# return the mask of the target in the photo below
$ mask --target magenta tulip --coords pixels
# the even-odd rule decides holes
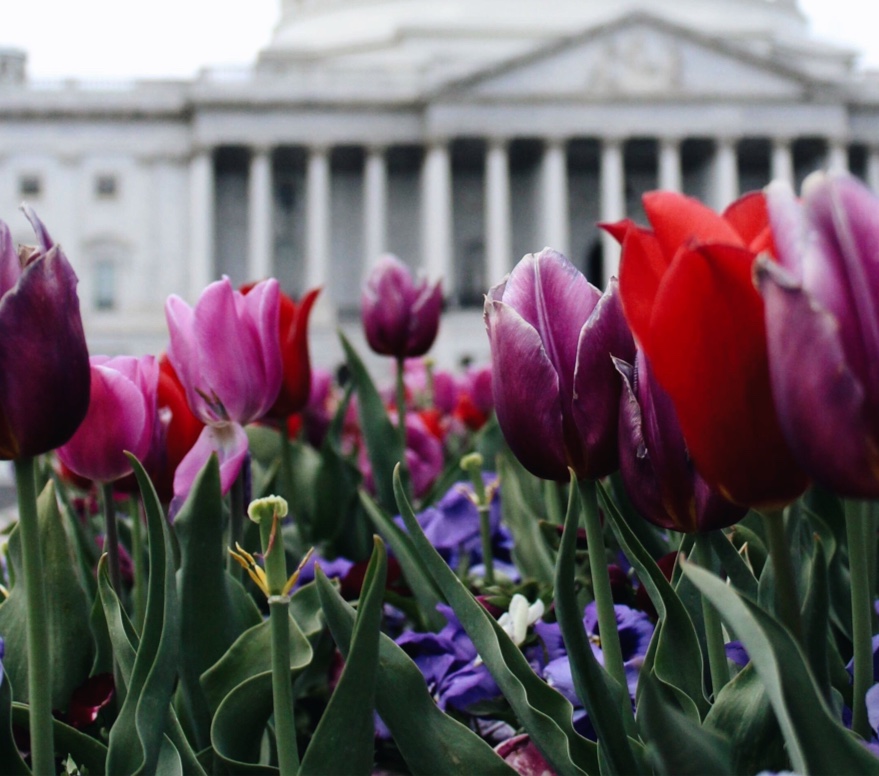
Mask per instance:
[[[168,356],[185,390],[190,408],[206,426],[195,445],[179,465],[175,475],[174,494],[180,496],[188,492],[196,476],[213,452],[219,456],[222,490],[227,493],[238,474],[247,454],[247,438],[242,425],[262,418],[272,406],[281,388],[282,366],[279,338],[279,285],[275,279],[260,282],[246,295],[234,290],[227,277],[208,285],[193,309],[177,296],[170,296],[165,306],[170,335]]]
[[[361,297],[361,313],[367,342],[374,352],[402,359],[424,355],[430,349],[437,335],[442,307],[442,294],[440,281],[431,286],[425,278],[415,281],[408,267],[393,255],[385,255],[375,266],[366,280]]]
[[[497,420],[512,451],[528,470],[542,479],[568,480],[568,466],[580,477],[598,478],[614,471],[619,463],[617,438],[621,383],[611,356],[633,361],[635,347],[622,311],[615,279],[603,295],[562,255],[548,248],[538,254],[527,254],[504,281],[490,290],[486,298],[484,316],[492,353],[492,386]]]
[[[774,183],[767,188],[767,202],[779,263],[759,259],[756,271],[759,288],[765,300],[767,336],[772,389],[783,432],[799,464],[819,482],[846,496],[868,498],[879,497],[879,199],[853,177],[842,174],[815,174],[804,185],[801,203],[786,184]]]
[[[90,359],[91,383],[89,408],[85,419],[71,439],[56,451],[61,462],[77,475],[103,483],[113,482],[133,471],[125,452],[131,453],[143,462],[150,450],[156,430],[159,369],[156,359],[152,356],[137,358],[126,356],[117,357],[95,356]]]
[[[89,401],[89,361],[76,290],[77,278],[60,247],[54,243],[42,223],[30,208],[23,209],[34,229],[40,245],[15,250],[8,226],[0,220],[0,459],[21,459],[48,452],[69,440],[85,416]]]

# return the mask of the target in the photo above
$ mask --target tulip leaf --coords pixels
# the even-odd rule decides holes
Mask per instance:
[[[752,598],[756,599],[758,590],[758,582],[752,571],[726,535],[721,531],[712,531],[709,535],[709,539],[713,548],[719,559],[724,571],[731,582],[739,591]]]
[[[163,742],[170,703],[177,676],[177,663],[180,646],[180,627],[174,564],[169,529],[156,493],[144,469],[133,456],[129,456],[140,488],[147,517],[150,571],[147,604],[143,628],[128,681],[127,695],[115,723],[110,731],[107,764],[107,772],[138,774],[155,772]]]
[[[828,629],[830,607],[827,566],[823,543],[816,537],[808,582],[802,606],[803,639],[802,644],[817,684],[826,702],[831,703],[831,690],[829,640],[831,636]]]
[[[11,683],[8,676],[3,676],[0,680],[0,761],[3,765],[5,772],[12,776],[29,776],[30,772],[20,755],[14,739],[12,728],[14,710],[12,706],[12,692]],[[103,760],[101,760],[100,771],[103,772]],[[26,721],[24,726],[28,727],[30,723]]]
[[[403,574],[419,605],[419,612],[426,627],[434,631],[441,630],[445,620],[436,608],[442,597],[431,576],[424,568],[410,538],[388,514],[365,492],[361,491],[361,501],[367,514],[379,532],[390,547],[400,564]]]
[[[514,774],[513,770],[502,761],[485,741],[459,722],[441,711],[428,691],[423,675],[408,654],[383,633],[380,637],[376,693],[376,709],[391,732],[408,767],[416,776],[440,773],[450,776],[468,776],[473,773],[489,775]],[[319,568],[316,577],[324,607],[324,611],[334,639],[346,659],[350,649],[355,616],[354,610],[338,593]]]
[[[218,758],[236,774],[278,774],[278,768],[259,763],[262,739],[269,720],[273,712],[272,675],[270,671],[253,675],[232,689],[223,699],[215,713],[211,730],[211,741]]]
[[[577,599],[575,584],[575,552],[581,505],[578,488],[574,480],[571,487],[564,529],[558,554],[555,589],[556,613],[569,659],[573,681],[578,696],[586,709],[612,773],[625,774],[641,772],[630,744],[628,735],[636,735],[633,718],[626,706],[630,707],[628,688],[623,689],[599,664],[593,652],[583,621],[583,609]]]
[[[364,364],[344,334],[339,334],[353,383],[356,387],[359,418],[372,470],[373,479],[379,503],[388,510],[393,510],[395,503],[393,481],[394,467],[405,458],[399,433],[390,420],[384,404]]]
[[[218,661],[241,633],[261,621],[260,611],[239,582],[226,572],[227,555],[223,540],[223,509],[218,459],[213,454],[197,476],[189,495],[175,518],[174,529],[179,543],[181,563],[177,579],[180,615],[180,636],[183,647],[180,653],[180,682],[178,690],[181,712],[193,734],[195,746],[200,749],[208,745],[210,738],[210,713],[199,680],[202,673]]]
[[[683,603],[650,554],[645,550],[620,514],[601,482],[597,485],[599,500],[621,547],[645,588],[659,615],[659,621],[642,670],[642,675],[653,670],[657,679],[675,689],[683,709],[697,712],[700,718],[709,710],[702,688],[702,652],[691,617]]]
[[[684,572],[719,611],[724,621],[743,643],[766,691],[781,728],[793,768],[798,773],[848,773],[879,774],[879,761],[847,730],[835,718],[823,699],[820,690],[807,664],[805,655],[788,631],[755,603],[739,594],[715,576],[689,563],[683,563]]]
[[[96,739],[54,718],[52,719],[53,736],[56,752],[70,755],[78,765],[95,774],[106,773],[107,747]],[[29,730],[29,708],[26,704],[12,703],[11,723]],[[4,774],[31,773],[27,770],[21,771],[14,770],[16,763],[14,759],[7,759],[7,753],[3,752],[2,763]]]
[[[599,770],[596,745],[579,735],[573,728],[572,719],[573,708],[567,700],[536,675],[523,654],[497,622],[475,599],[431,544],[418,524],[397,471],[394,481],[400,511],[416,550],[472,641],[482,659],[524,728],[553,769],[560,774],[597,774]]]
[[[639,680],[639,721],[645,734],[651,759],[656,763],[658,773],[667,776],[700,776],[704,774],[733,775],[730,743],[725,736],[705,728],[678,708],[677,698],[663,698],[663,686],[654,675],[642,674]]]
[[[51,675],[45,679],[51,682],[51,700],[53,708],[65,709],[74,689],[88,678],[95,651],[94,642],[89,625],[90,599],[79,583],[73,548],[67,535],[57,503],[54,483],[49,480],[37,501],[38,527],[43,559],[43,582],[46,593]],[[14,701],[27,701],[28,674],[27,651],[27,630],[28,606],[23,583],[20,528],[17,524],[9,538],[8,556],[18,583],[12,587],[8,597],[0,606],[0,634],[5,640],[4,668],[11,680]]]

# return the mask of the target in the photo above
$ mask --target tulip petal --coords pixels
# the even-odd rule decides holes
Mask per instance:
[[[761,245],[765,242],[769,220],[766,198],[762,191],[754,191],[744,195],[728,206],[722,215],[723,219],[739,234],[745,246],[756,252],[753,244],[759,241]]]
[[[441,283],[439,281],[432,287],[425,286],[415,302],[410,312],[408,337],[406,344],[406,357],[416,357],[424,355],[430,348],[437,336],[443,301]]]
[[[620,379],[613,362],[613,357],[634,362],[635,346],[624,316],[616,279],[612,278],[605,293],[600,299],[580,332],[574,374],[574,391],[572,414],[579,436],[579,446],[585,451],[587,459],[577,471],[578,475],[596,478],[610,474],[618,468],[618,433],[620,394]]]
[[[281,390],[269,414],[273,417],[283,419],[292,414],[300,411],[308,404],[311,391],[311,369],[309,353],[308,324],[311,311],[321,290],[317,288],[307,292],[297,304],[286,295],[280,295],[280,345],[282,353],[282,366],[283,374]]]
[[[649,360],[657,379],[673,399],[691,458],[706,481],[729,499],[745,505],[773,506],[795,497],[805,488],[806,478],[796,464],[781,432],[771,393],[762,301],[751,280],[752,253],[733,246],[708,245],[681,252],[671,265],[658,294],[651,323]]]
[[[271,278],[257,284],[247,296],[234,291],[236,306],[240,311],[240,320],[242,325],[246,324],[253,327],[259,346],[257,351],[258,357],[254,362],[255,375],[262,375],[252,383],[253,394],[258,403],[253,415],[237,419],[243,423],[263,417],[272,406],[280,391],[283,378],[283,367],[280,346],[280,287],[277,279]]]
[[[194,337],[193,324],[194,310],[182,299],[176,295],[170,295],[166,301],[165,310],[169,333],[168,358],[184,389],[189,406],[202,422],[209,422],[217,420],[208,407],[204,397],[197,392],[199,371],[199,361],[198,350]]]
[[[213,453],[219,458],[221,490],[224,495],[230,490],[244,463],[248,450],[248,438],[242,426],[236,423],[228,423],[223,425],[205,426],[194,445],[179,464],[174,476],[174,489],[175,499],[185,499],[192,487],[196,478]]]
[[[8,225],[0,220],[0,297],[14,287],[21,275],[22,269],[18,254],[15,248]]]
[[[645,212],[652,226],[663,252],[670,261],[681,248],[687,248],[702,243],[714,243],[745,247],[745,243],[735,228],[720,215],[696,199],[677,193],[666,191],[647,192],[642,199]]]
[[[511,450],[529,471],[541,478],[567,480],[569,476],[563,438],[563,419],[558,376],[547,355],[537,331],[510,306],[489,296],[485,305],[485,320],[492,356],[492,385],[497,419]]]
[[[766,323],[773,391],[782,427],[793,450],[804,468],[823,484],[845,495],[860,498],[876,498],[879,494],[879,446],[866,409],[864,389],[846,362],[838,321],[815,302],[780,266],[761,259],[757,265],[757,279],[766,304]]]

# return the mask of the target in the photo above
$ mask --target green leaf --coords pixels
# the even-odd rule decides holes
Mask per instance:
[[[422,673],[408,655],[383,633],[380,637],[376,695],[376,709],[391,732],[408,767],[417,776],[441,773],[450,776],[468,776],[475,773],[493,776],[515,773],[494,752],[485,741],[459,722],[441,711],[427,689]],[[323,573],[318,571],[317,579],[325,614],[335,641],[346,658],[349,653],[355,617],[354,609],[341,597]]]
[[[618,511],[601,482],[598,482],[598,496],[605,513],[626,556],[635,569],[639,579],[646,589],[659,615],[659,621],[641,675],[652,670],[660,681],[674,688],[683,711],[703,717],[709,707],[703,693],[703,664],[701,647],[688,611],[650,554],[645,550]]]
[[[394,506],[393,472],[397,463],[404,460],[404,452],[401,447],[401,441],[397,430],[390,421],[384,404],[364,364],[346,337],[340,332],[340,337],[351,376],[352,381],[356,388],[358,400],[357,404],[360,424],[369,458],[379,503],[388,510],[392,510]]]
[[[370,775],[374,757],[376,678],[379,659],[379,642],[383,597],[387,575],[387,561],[385,547],[380,538],[376,537],[373,554],[366,572],[363,589],[350,643],[350,648],[342,674],[300,765],[299,775],[338,773]],[[323,590],[329,584],[324,576],[325,585],[317,588],[324,604]]]
[[[557,561],[555,591],[556,613],[568,655],[575,688],[578,696],[586,709],[612,773],[632,774],[640,771],[626,733],[636,735],[631,713],[622,712],[630,703],[628,688],[622,688],[599,664],[592,650],[583,621],[583,610],[577,598],[575,586],[575,567],[576,537],[581,511],[581,502],[576,482],[572,480],[566,518]]]
[[[278,768],[259,764],[262,738],[269,720],[273,712],[272,675],[270,671],[252,676],[232,689],[223,699],[215,713],[211,730],[212,744],[220,760],[235,774],[278,774]]]
[[[703,776],[707,774],[727,775],[733,773],[729,743],[726,737],[705,728],[692,718],[679,710],[676,698],[663,698],[663,686],[653,675],[641,675],[639,681],[639,721],[644,731],[651,757],[657,764],[659,773],[669,776]]]
[[[172,549],[168,526],[153,486],[142,466],[133,456],[129,456],[142,494],[147,520],[149,543],[149,579],[147,605],[143,629],[128,682],[128,691],[118,717],[110,732],[107,762],[107,772],[138,774],[155,772],[158,763],[163,741],[170,702],[177,677],[177,664],[180,645],[180,627]],[[102,587],[102,599],[106,596]]]
[[[95,647],[89,623],[90,599],[80,584],[74,554],[58,508],[54,483],[50,481],[39,496],[37,504],[40,543],[43,555],[44,583],[48,608],[49,647],[51,659],[51,676],[46,678],[52,685],[51,697],[53,708],[66,709],[72,692],[88,677],[94,656]],[[5,639],[4,669],[10,678],[15,701],[27,701],[28,674],[27,651],[27,602],[23,584],[17,584],[11,590],[9,596],[0,606],[0,633]],[[21,552],[20,529],[17,525],[10,535],[8,555],[17,580],[23,579]]]
[[[106,772],[106,765],[107,749],[101,742],[82,732],[57,720],[52,719],[53,735],[56,752],[72,755],[77,764],[86,768],[93,774],[101,774]],[[12,723],[29,730],[29,706],[13,702],[12,707]],[[3,773],[13,775],[16,771],[11,768],[15,762],[4,757],[0,762],[4,768]],[[26,769],[23,773],[30,773]]]
[[[815,537],[813,555],[809,570],[808,584],[802,606],[803,646],[811,670],[826,702],[830,704],[831,694],[829,640],[833,637],[828,627],[830,607],[827,566],[823,543]]]
[[[715,576],[686,562],[683,567],[685,573],[718,610],[726,623],[743,643],[766,691],[783,733],[793,768],[798,773],[846,773],[879,774],[879,761],[847,730],[834,718],[823,699],[819,688],[807,665],[803,652],[787,630],[753,602],[743,597]]]
[[[30,771],[20,756],[13,736],[12,729],[13,716],[11,683],[8,676],[3,676],[0,686],[0,762],[8,776],[20,776],[29,775]],[[100,768],[103,772],[103,760]],[[29,726],[27,719],[25,724]]]
[[[723,568],[731,582],[736,588],[749,597],[757,599],[758,582],[751,569],[733,545],[729,538],[721,531],[713,531],[708,534],[710,542],[720,561]]]
[[[428,630],[437,631],[443,627],[445,620],[435,607],[442,600],[441,595],[429,573],[424,569],[410,538],[381,506],[376,503],[369,495],[361,491],[360,498],[366,512],[378,531],[389,545],[400,564],[403,574],[419,605],[419,611],[424,625]]]
[[[572,705],[536,675],[521,651],[498,624],[475,599],[433,547],[419,526],[403,490],[399,475],[395,474],[394,484],[401,513],[414,545],[426,567],[443,593],[520,722],[554,770],[562,776],[569,774],[598,773],[597,746],[579,735],[572,726]]]
[[[194,744],[198,750],[209,744],[211,717],[200,683],[200,675],[218,661],[241,633],[260,622],[262,618],[253,600],[244,589],[226,570],[228,556],[223,541],[223,509],[218,459],[213,454],[196,478],[190,493],[175,519],[174,528],[180,546],[181,564],[177,577],[180,615],[180,686],[179,691],[187,724],[194,734]]]

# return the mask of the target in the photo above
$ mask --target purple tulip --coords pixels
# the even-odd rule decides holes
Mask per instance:
[[[840,174],[818,174],[805,181],[801,203],[786,184],[774,183],[767,188],[767,201],[779,263],[761,257],[756,266],[757,282],[765,301],[767,338],[773,395],[784,434],[800,465],[816,480],[845,496],[868,498],[879,497],[879,245],[879,200],[851,176]]]
[[[408,267],[393,255],[384,255],[367,277],[361,296],[361,313],[367,342],[374,352],[402,359],[424,355],[430,348],[436,338],[442,306],[442,294],[440,281],[431,286],[426,279],[414,280]]]
[[[634,366],[617,359],[615,364],[623,379],[619,429],[620,447],[620,471],[625,488],[634,506],[643,517],[660,527],[686,533],[707,531],[728,526],[740,520],[748,509],[734,504],[715,492],[696,471],[689,457],[672,400],[654,378],[644,354],[639,348]]]
[[[138,358],[127,356],[116,357],[96,356],[90,359],[91,378],[90,401],[87,415],[73,437],[57,451],[59,459],[75,474],[103,483],[111,482],[133,472],[125,452],[130,452],[142,462],[150,451],[156,429],[159,368],[154,356]]]
[[[623,315],[615,278],[603,295],[562,255],[548,248],[538,254],[527,254],[504,281],[490,290],[486,298],[484,316],[492,354],[492,383],[497,420],[511,449],[529,471],[545,479],[568,480],[570,466],[579,477],[601,478],[618,468],[617,430],[621,387],[611,356],[631,361],[636,349]]]
[[[174,489],[176,496],[187,494],[195,478],[212,453],[218,454],[223,493],[228,492],[246,458],[248,444],[243,425],[263,417],[272,406],[280,390],[282,377],[282,365],[279,341],[279,285],[275,279],[260,282],[246,295],[234,290],[227,277],[208,285],[193,309],[178,296],[170,296],[165,306],[170,336],[168,356],[184,387],[190,408],[206,425],[196,443],[180,464],[175,474]]]
[[[5,460],[31,457],[50,451],[69,440],[85,416],[89,401],[89,362],[76,290],[77,278],[60,247],[54,243],[40,220],[30,208],[23,209],[34,229],[40,246],[15,249],[8,226],[0,220],[0,376],[0,458]]]

